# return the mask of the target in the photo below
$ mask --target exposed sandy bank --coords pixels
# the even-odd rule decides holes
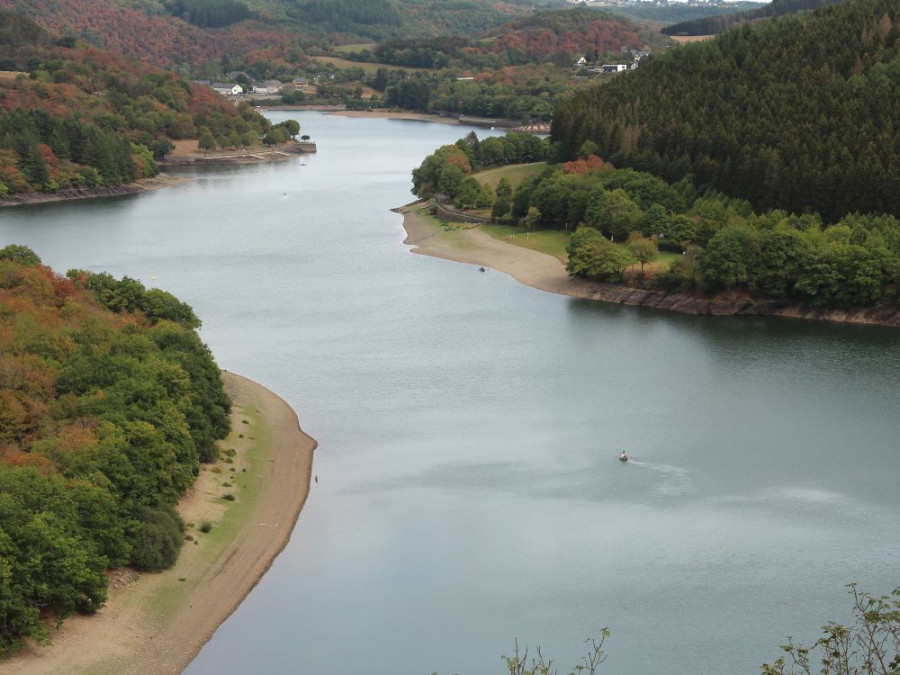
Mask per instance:
[[[448,116],[381,109],[365,110],[331,110],[328,114],[349,117],[362,117],[392,119],[444,123],[442,124],[459,125],[459,121],[456,117]]]
[[[232,410],[233,433],[222,445],[237,451],[232,464],[220,461],[215,467],[205,466],[197,482],[178,505],[185,522],[196,524],[187,531],[199,544],[187,540],[175,568],[161,573],[136,575],[125,570],[116,573],[107,604],[93,617],[71,617],[53,634],[51,647],[31,646],[0,664],[3,675],[30,675],[85,674],[136,675],[180,673],[255,585],[287,542],[309,491],[315,441],[300,429],[296,414],[284,400],[262,386],[240,376],[224,372],[226,386],[234,402]],[[209,535],[198,531],[203,520],[214,524]],[[237,501],[227,503],[221,496],[233,492]]]
[[[291,159],[301,154],[316,153],[316,144],[311,142],[295,141],[271,147],[264,146],[253,149],[219,150],[208,152],[199,149],[197,141],[192,139],[174,141],[175,149],[159,165],[164,166],[184,166],[234,164],[238,165],[247,164],[254,164],[283,161]]]
[[[752,297],[745,293],[725,293],[710,297],[686,293],[674,293],[595,282],[570,277],[563,264],[555,257],[496,239],[476,228],[445,232],[421,216],[427,205],[419,202],[396,209],[403,214],[407,237],[403,243],[413,246],[413,252],[498,270],[508,274],[520,282],[541,290],[577,297],[613,303],[657,308],[697,315],[735,316],[766,315],[842,322],[900,326],[900,306],[894,304],[851,310],[830,309],[825,310]]]

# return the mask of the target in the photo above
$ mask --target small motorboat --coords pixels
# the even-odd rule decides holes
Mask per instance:
[[[622,451],[619,456],[619,461],[623,462],[627,462],[629,458],[628,457],[627,453],[624,451]]]

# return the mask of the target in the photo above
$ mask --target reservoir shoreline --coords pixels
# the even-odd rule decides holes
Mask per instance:
[[[412,252],[493,269],[506,273],[521,283],[540,290],[608,303],[655,308],[693,315],[726,316],[773,316],[837,322],[900,327],[900,305],[890,304],[850,309],[817,308],[765,298],[756,298],[745,292],[734,291],[708,296],[688,293],[630,287],[587,280],[570,276],[562,262],[550,255],[495,239],[476,227],[445,233],[422,216],[427,204],[418,201],[393,210],[403,215],[407,236],[404,242],[412,247]]]
[[[236,450],[232,459],[202,466],[201,475],[180,501],[177,509],[188,526],[186,540],[174,568],[158,573],[138,573],[126,568],[110,572],[109,601],[93,616],[70,616],[59,629],[51,631],[51,646],[29,644],[16,654],[0,662],[0,670],[9,675],[50,675],[54,673],[132,675],[182,672],[267,571],[287,543],[309,493],[316,441],[301,430],[296,412],[284,400],[261,385],[234,373],[222,372],[226,388],[232,399],[232,432],[220,447]],[[211,523],[210,533],[201,533],[201,523]],[[237,499],[228,502],[221,496],[231,491]],[[225,490],[223,481],[234,486]]]

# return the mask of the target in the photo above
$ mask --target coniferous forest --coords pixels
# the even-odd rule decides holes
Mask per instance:
[[[26,637],[45,639],[51,617],[58,622],[74,612],[92,613],[106,600],[106,570],[126,563],[142,570],[158,570],[173,565],[183,540],[183,524],[173,508],[177,500],[199,473],[200,463],[217,457],[216,441],[229,431],[229,403],[214,359],[195,331],[201,325],[191,308],[163,290],[146,288],[136,280],[71,270],[64,278],[42,264],[27,247],[13,245],[0,249],[0,581],[0,655]]]
[[[648,171],[674,182],[690,174],[699,188],[710,188],[750,201],[759,211],[777,207],[794,213],[817,212],[829,223],[851,212],[884,212],[900,216],[900,135],[897,130],[900,108],[900,5],[890,0],[857,0],[755,26],[745,24],[710,41],[684,46],[652,59],[638,71],[578,94],[555,110],[551,135],[565,157],[574,159],[585,140],[596,144],[600,155],[617,165]]]
[[[750,22],[799,12],[814,9],[836,3],[843,0],[773,0],[769,4],[753,9],[697,18],[673,24],[662,29],[662,33],[668,35],[706,35],[717,34],[744,22]]]

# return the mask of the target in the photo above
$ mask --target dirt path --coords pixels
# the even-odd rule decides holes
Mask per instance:
[[[175,568],[161,573],[136,575],[125,570],[114,575],[107,604],[94,617],[72,617],[52,635],[52,647],[30,646],[12,658],[0,662],[0,671],[6,675],[108,674],[115,675],[180,673],[255,585],[287,542],[309,491],[315,441],[300,429],[296,414],[285,401],[258,384],[235,374],[224,373],[226,386],[234,402],[232,411],[233,433],[222,445],[233,456],[204,468],[195,485],[178,505],[193,540],[186,542]],[[199,531],[203,521],[213,525],[208,535]],[[236,496],[232,503],[221,498],[226,492]]]

